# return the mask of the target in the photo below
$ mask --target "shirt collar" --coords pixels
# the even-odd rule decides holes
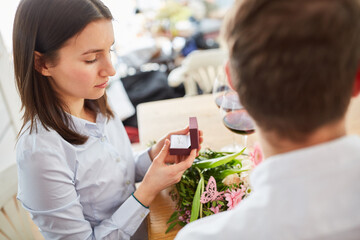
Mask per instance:
[[[100,137],[101,136],[104,129],[104,126],[106,122],[106,117],[98,111],[96,114],[96,122],[94,123],[84,119],[79,118],[75,116],[69,114],[72,120],[74,125],[72,129],[77,132],[83,135]]]

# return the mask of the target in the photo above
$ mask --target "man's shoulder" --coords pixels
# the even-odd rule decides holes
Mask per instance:
[[[236,208],[207,217],[204,218],[187,225],[182,231],[180,231],[176,239],[195,239],[199,240],[222,239],[269,239],[269,237],[275,234],[281,234],[282,229],[277,227],[278,225],[276,217],[271,209],[269,202],[254,194],[241,202]]]

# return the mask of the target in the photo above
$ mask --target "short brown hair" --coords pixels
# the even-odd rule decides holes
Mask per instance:
[[[113,18],[108,8],[99,0],[22,0],[19,5],[15,16],[13,32],[13,46],[14,64],[16,84],[19,92],[22,103],[22,109],[24,109],[23,121],[23,125],[19,135],[22,131],[26,123],[30,121],[30,133],[36,126],[36,121],[43,125],[46,130],[52,129],[59,133],[65,140],[72,144],[83,144],[89,138],[72,130],[71,126],[73,123],[69,115],[65,113],[66,106],[57,95],[47,78],[35,70],[34,59],[34,51],[40,52],[46,60],[56,64],[58,51],[65,43],[66,41],[80,32],[91,22],[101,19],[107,19],[112,20]],[[85,106],[89,108],[95,108],[107,117],[108,119],[114,117],[113,113],[107,103],[106,93],[102,97],[96,100],[85,100]]]
[[[258,124],[263,129],[277,132],[280,136],[295,140],[302,140],[311,132],[323,125],[340,119],[344,116],[350,101],[356,73],[360,62],[360,5],[358,0],[246,0],[238,2],[229,15],[224,28],[224,36],[229,49],[231,75],[242,103]]]

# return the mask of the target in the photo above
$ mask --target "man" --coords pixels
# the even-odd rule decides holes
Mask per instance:
[[[189,224],[180,231],[176,239],[195,239],[199,240],[220,239],[360,239],[360,136],[348,136],[345,127],[345,116],[351,97],[357,96],[360,91],[360,2],[355,0],[244,0],[235,5],[225,27],[225,37],[229,50],[230,59],[229,68],[232,82],[238,93],[242,103],[257,123],[257,128],[266,160],[255,169],[250,178],[254,192],[234,209],[201,219]]]

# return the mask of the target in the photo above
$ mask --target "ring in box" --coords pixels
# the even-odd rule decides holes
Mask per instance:
[[[171,135],[170,142],[171,140],[170,147],[170,155],[189,155],[192,149],[196,149],[199,148],[199,139],[198,126],[196,117],[190,117],[189,120],[189,132],[191,132],[187,135]]]

